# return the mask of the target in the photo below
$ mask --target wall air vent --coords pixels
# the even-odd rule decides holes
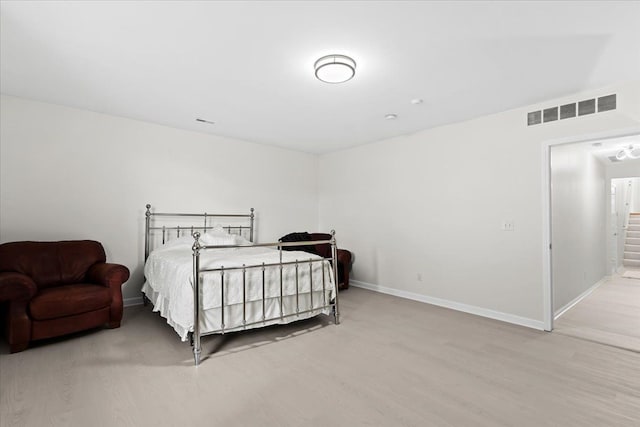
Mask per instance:
[[[532,125],[539,124],[542,122],[542,116],[541,111],[536,111],[528,113],[528,126]]]
[[[560,106],[560,120],[569,118],[576,117],[576,113],[577,109],[576,107],[576,103],[571,103],[573,104],[568,104]]]
[[[553,108],[544,109],[543,112],[543,120],[545,123],[550,121],[554,121],[558,120],[558,107],[551,107]]]
[[[580,116],[590,114],[592,114],[596,112],[596,100],[594,99],[588,99],[590,100],[586,100],[578,102],[578,115]]]
[[[527,115],[527,125],[529,126],[588,115],[617,109],[617,94],[612,94],[605,96],[584,100],[559,106],[551,107],[536,111],[529,112]]]
[[[616,95],[615,94],[597,98],[598,99],[598,112],[607,111],[616,109]]]

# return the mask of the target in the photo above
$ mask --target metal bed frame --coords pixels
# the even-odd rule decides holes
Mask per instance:
[[[318,241],[254,243],[254,233],[255,215],[252,207],[249,214],[166,213],[152,212],[151,205],[147,203],[145,217],[145,264],[149,256],[151,248],[151,232],[162,230],[162,244],[164,244],[173,229],[176,233],[176,237],[180,237],[181,232],[190,232],[194,239],[193,249],[193,259],[194,330],[189,333],[189,341],[193,348],[194,364],[198,366],[201,360],[201,337],[214,334],[224,334],[230,330],[239,330],[235,325],[228,329],[225,324],[224,287],[224,274],[231,271],[242,271],[243,299],[242,304],[243,322],[240,328],[245,329],[251,326],[266,325],[267,322],[280,320],[328,308],[333,311],[335,325],[340,324],[339,315],[337,262],[337,247],[334,230],[331,231],[331,239]],[[283,262],[282,257],[283,247],[294,246],[309,246],[318,244],[331,244],[331,265],[335,267],[328,270],[333,276],[335,296],[331,302],[326,299],[325,269],[323,264],[322,271],[322,304],[314,306],[312,285],[310,285],[310,309],[301,311],[299,305],[299,269],[309,265],[310,284],[312,283],[312,271],[313,263],[326,263],[329,258],[311,259],[303,261]],[[222,266],[218,268],[201,268],[200,263],[201,253],[211,249],[241,248],[242,247],[271,247],[279,249],[279,262],[266,264],[246,265],[240,267],[226,268]],[[200,321],[202,308],[201,287],[202,275],[220,273],[221,283],[221,328],[202,333]],[[230,233],[242,235],[243,231],[248,231],[252,245],[202,245],[199,240],[201,235],[199,230],[206,231],[217,226],[207,221],[215,218],[237,218],[249,220],[249,225],[229,225],[221,227]],[[247,283],[246,274],[248,269],[261,269],[262,305],[262,320],[255,322],[247,322],[246,316],[247,300],[246,302],[247,287],[256,284]],[[265,317],[265,268],[279,268],[279,316]],[[283,302],[283,269],[285,265],[295,265],[296,313],[285,313]],[[177,226],[155,226],[151,223],[155,217],[188,217],[204,219],[202,225]],[[144,302],[147,306],[148,298],[143,294]]]

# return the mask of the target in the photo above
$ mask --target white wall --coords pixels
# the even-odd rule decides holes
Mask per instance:
[[[628,159],[621,162],[613,163],[608,164],[606,171],[607,179],[623,178],[634,177],[640,177],[640,159]]]
[[[124,289],[125,298],[138,297],[142,281],[144,206],[149,202],[159,211],[248,213],[250,206],[257,209],[257,238],[262,241],[271,241],[291,231],[316,230],[318,222],[317,187],[317,156],[171,128],[133,120],[32,101],[3,95],[0,106],[0,241],[76,239],[94,239],[103,242],[109,261],[126,264],[134,273]]]
[[[552,261],[554,314],[560,312],[607,275],[607,230],[606,211],[607,207],[605,167],[590,151],[592,147],[588,144],[570,144],[551,147],[551,165]]]
[[[637,213],[640,212],[640,178],[630,178],[632,184],[630,201],[629,202],[629,212],[633,212]]]
[[[542,205],[543,183],[542,142],[561,138],[578,137],[606,131],[636,127],[640,124],[640,81],[565,98],[383,141],[321,156],[319,165],[320,225],[336,227],[340,245],[352,250],[355,255],[353,278],[362,285],[421,299],[431,300],[536,327],[543,326],[543,222]],[[613,93],[618,93],[619,110],[527,127],[525,114],[531,110]],[[500,231],[503,220],[514,220],[515,231]]]

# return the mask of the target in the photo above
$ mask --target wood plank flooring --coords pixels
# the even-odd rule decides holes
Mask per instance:
[[[9,355],[5,343],[0,348],[0,426],[177,426],[188,425],[225,426],[640,426],[640,354],[555,333],[546,333],[356,288],[341,293],[342,325],[334,326],[328,318],[317,318],[290,325],[203,339],[203,350],[207,357],[198,368],[193,367],[190,349],[158,315],[143,307],[127,308],[121,329],[99,330],[37,345],[21,353]]]
[[[579,303],[564,314],[555,322],[554,333],[566,335],[640,352],[640,279],[630,279],[614,276],[600,286],[593,292]]]

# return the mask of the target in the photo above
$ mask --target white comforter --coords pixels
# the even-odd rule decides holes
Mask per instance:
[[[193,259],[191,247],[192,240],[185,239],[183,244],[167,245],[151,252],[144,269],[146,280],[142,291],[154,302],[154,310],[160,313],[184,340],[188,331],[193,331]],[[313,290],[314,308],[321,305],[323,286],[323,269],[325,296],[328,302],[334,295],[335,289],[331,267],[327,261],[310,263],[308,259],[322,259],[315,255],[304,252],[292,251],[282,251],[282,262],[298,260],[298,291],[300,295],[306,294],[307,307],[300,307],[300,311],[309,309],[309,299],[310,283]],[[215,312],[224,303],[225,307],[243,304],[243,291],[242,270],[224,271],[224,301],[222,300],[220,272],[202,272],[200,281],[203,311]],[[200,252],[200,269],[226,267],[227,268],[274,263],[280,262],[280,253],[276,249],[259,247],[246,247],[227,249],[207,249]],[[249,268],[246,273],[246,301],[251,302],[262,301],[262,268]],[[280,298],[280,267],[267,267],[265,271],[265,299]],[[295,265],[288,265],[283,267],[283,296],[296,296],[296,272]],[[241,325],[241,319],[228,319],[225,328],[231,328]],[[296,320],[294,316],[284,322]]]

